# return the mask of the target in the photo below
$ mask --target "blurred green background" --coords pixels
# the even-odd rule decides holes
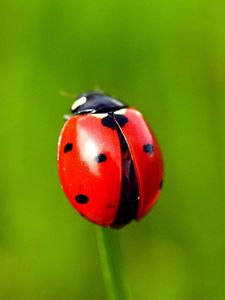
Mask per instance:
[[[60,96],[60,90],[79,94],[96,86],[138,108],[142,111],[158,136],[164,156],[166,174],[163,192],[159,202],[148,216],[139,223],[133,223],[117,232],[122,245],[126,281],[135,300],[225,299],[225,154],[225,6],[224,1],[183,0],[135,1],[104,0],[88,1],[2,0],[0,4],[0,79],[1,83],[0,130],[1,143],[0,204],[0,300],[43,300],[106,299],[95,235],[96,226],[82,219],[71,207],[61,190],[57,174],[56,161],[57,138],[63,124],[62,115],[67,112],[73,100]]]

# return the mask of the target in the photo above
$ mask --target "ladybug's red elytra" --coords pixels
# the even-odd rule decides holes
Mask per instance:
[[[83,216],[90,221],[99,225],[119,228],[129,223],[133,219],[140,220],[153,206],[159,196],[163,180],[163,162],[161,152],[157,140],[141,114],[138,110],[128,107],[118,100],[98,92],[89,92],[79,96],[72,106],[71,115],[67,116],[67,120],[62,130],[59,138],[57,159],[59,176],[63,190],[74,208]]]

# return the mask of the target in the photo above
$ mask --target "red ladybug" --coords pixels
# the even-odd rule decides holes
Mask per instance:
[[[81,95],[73,104],[70,115],[61,132],[58,145],[58,170],[63,190],[73,206],[80,214],[92,222],[104,226],[119,228],[128,223],[133,219],[140,220],[151,208],[159,196],[163,180],[163,162],[159,146],[154,135],[140,112],[107,95],[97,92],[91,92]]]

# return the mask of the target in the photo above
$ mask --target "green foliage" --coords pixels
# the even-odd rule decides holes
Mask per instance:
[[[1,139],[0,208],[0,300],[40,300],[105,299],[105,295],[95,235],[95,226],[87,222],[72,210],[61,189],[57,175],[56,160],[57,139],[63,123],[62,117],[71,105],[71,99],[60,96],[60,90],[77,93],[89,90],[96,86],[140,109],[151,124],[158,137],[164,154],[166,175],[162,196],[150,215],[139,223],[133,223],[118,232],[125,260],[126,283],[130,286],[133,299],[176,300],[225,299],[225,237],[224,171],[225,161],[224,151],[225,147],[224,123],[225,111],[225,35],[224,2],[195,0],[125,1],[86,1],[2,0],[0,6],[0,37],[1,122],[0,135]]]

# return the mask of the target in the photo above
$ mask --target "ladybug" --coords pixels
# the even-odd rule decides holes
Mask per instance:
[[[62,130],[59,138],[57,159],[59,176],[63,190],[74,208],[84,217],[95,224],[117,228],[122,227],[134,219],[139,220],[149,212],[159,196],[163,181],[163,162],[161,152],[157,140],[140,112],[133,108],[129,107],[118,100],[100,92],[89,92],[80,95],[72,106],[70,116],[65,116],[67,120]]]

